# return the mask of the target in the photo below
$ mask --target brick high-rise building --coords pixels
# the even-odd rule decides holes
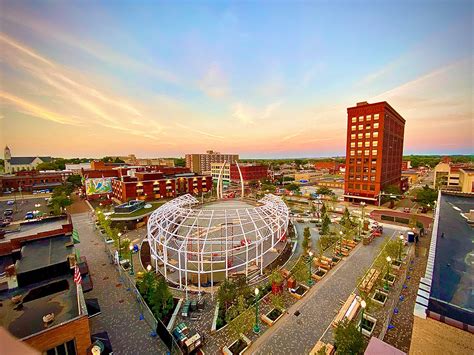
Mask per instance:
[[[211,163],[222,163],[226,161],[231,164],[239,160],[239,155],[235,154],[222,154],[211,150],[203,154],[185,154],[186,165],[191,171],[200,174],[211,174]]]
[[[378,203],[379,194],[389,185],[400,186],[403,149],[405,119],[399,114],[386,102],[370,104],[363,102],[347,109],[348,114],[347,135],[346,156],[345,191],[344,196],[346,201],[357,202]]]

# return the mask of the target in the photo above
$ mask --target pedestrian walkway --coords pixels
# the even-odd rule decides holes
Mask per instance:
[[[151,330],[145,321],[139,319],[139,311],[135,299],[122,283],[115,268],[111,263],[103,243],[95,232],[88,213],[72,214],[73,223],[80,236],[80,244],[76,245],[82,255],[86,256],[94,285],[94,289],[90,292],[85,294],[85,298],[98,298],[102,313],[95,317],[90,319],[91,333],[107,331],[110,337],[115,354],[166,354],[167,350],[165,346],[158,337],[154,338],[150,336]]]
[[[341,306],[341,302],[345,301],[355,287],[358,279],[368,268],[379,251],[380,246],[383,242],[384,238],[377,238],[368,246],[359,245],[344,262],[340,264],[324,279],[313,287],[307,296],[290,308],[287,315],[261,336],[251,347],[250,353],[261,354],[307,354],[318,340],[324,335]],[[392,230],[387,230],[389,237],[397,233]],[[299,315],[295,315],[295,311],[299,311]]]

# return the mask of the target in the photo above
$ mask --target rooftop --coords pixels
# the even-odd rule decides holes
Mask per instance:
[[[437,211],[434,223],[429,259],[425,276],[420,284],[419,295],[424,296],[421,290],[425,289],[424,298],[429,300],[425,305],[429,311],[465,324],[474,325],[474,295],[473,290],[474,278],[473,247],[474,235],[473,228],[463,215],[474,209],[474,195],[443,193],[439,195]],[[423,303],[423,299],[417,299],[418,304]]]
[[[63,218],[59,219],[44,219],[40,221],[29,222],[21,224],[19,231],[5,234],[5,241],[18,238],[35,235],[46,232],[56,230],[62,229],[62,226],[68,223],[67,219]]]

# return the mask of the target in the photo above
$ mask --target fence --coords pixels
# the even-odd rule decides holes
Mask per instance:
[[[407,255],[406,262],[406,266],[403,272],[399,275],[398,282],[395,288],[392,289],[393,294],[397,296],[392,298],[386,305],[386,309],[390,310],[389,315],[385,320],[384,325],[383,323],[382,329],[378,337],[379,339],[383,340],[385,336],[392,318],[393,312],[395,307],[399,301],[399,297],[406,279],[408,270],[409,270],[411,264],[411,260],[413,259],[415,249],[413,245],[410,245]]]

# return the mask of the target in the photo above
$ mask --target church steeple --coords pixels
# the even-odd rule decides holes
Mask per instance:
[[[8,146],[5,146],[4,153],[4,158],[7,162],[8,161],[11,159],[11,154],[10,150]]]

